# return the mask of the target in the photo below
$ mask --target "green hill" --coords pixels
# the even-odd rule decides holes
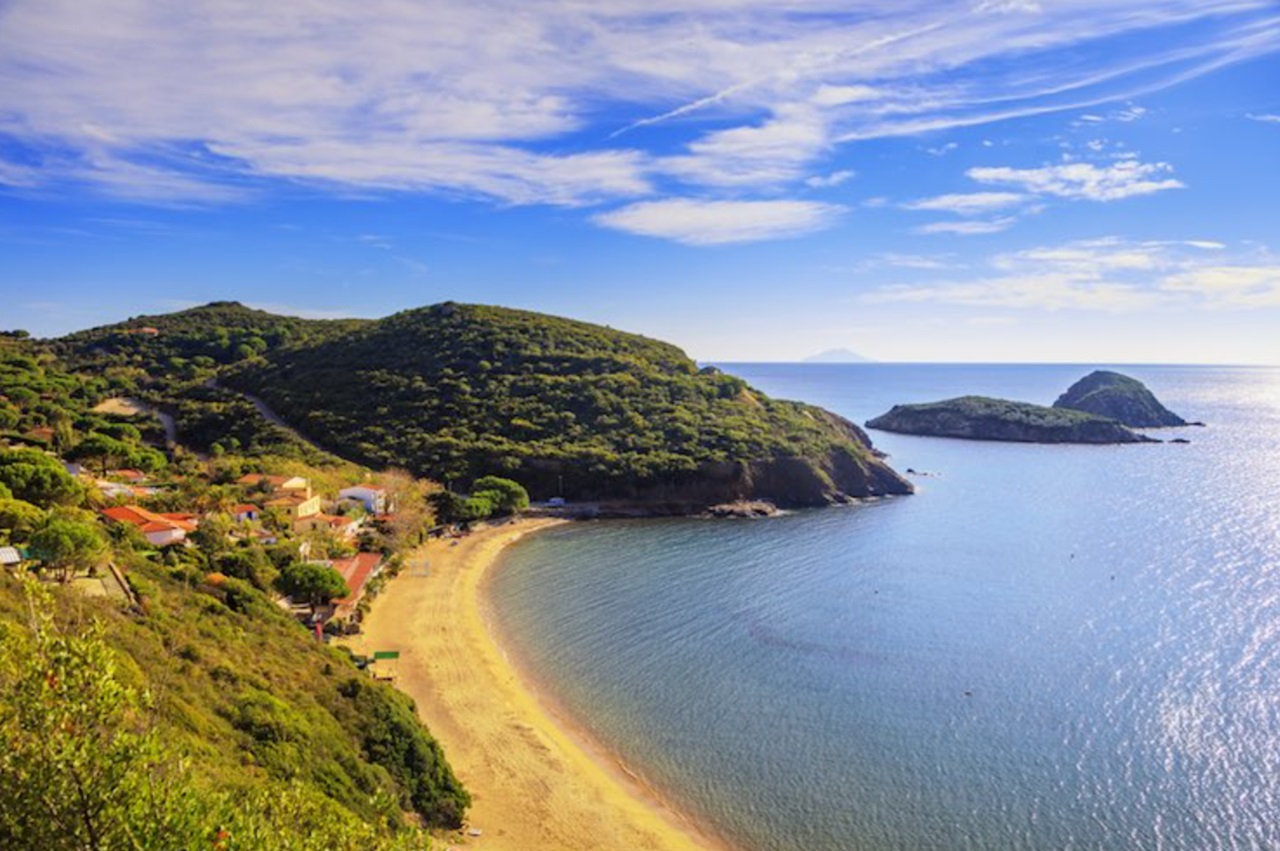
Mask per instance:
[[[910,492],[911,486],[882,462],[858,427],[814,406],[770,399],[733,376],[699,367],[673,345],[587,323],[505,308],[447,303],[400,313],[306,345],[283,345],[227,371],[223,383],[261,396],[292,424],[331,448],[370,466],[402,465],[419,474],[464,486],[487,473],[515,477],[536,497],[615,498],[702,505],[744,498],[770,498],[784,504],[814,505],[850,497]]]
[[[1119,373],[1098,369],[1076,382],[1053,403],[1055,408],[1076,410],[1110,418],[1134,428],[1184,426],[1188,424],[1183,418],[1164,407],[1142,382]]]
[[[141,316],[41,343],[69,369],[102,377],[119,392],[138,397],[174,418],[182,445],[203,452],[294,457],[315,465],[333,463],[336,459],[316,450],[285,429],[266,421],[245,398],[214,385],[218,375],[230,366],[281,348],[312,345],[364,326],[368,320],[313,320],[277,315],[232,302],[217,302],[173,313]]]

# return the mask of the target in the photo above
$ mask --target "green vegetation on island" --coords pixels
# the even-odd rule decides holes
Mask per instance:
[[[896,405],[888,412],[867,422],[868,428],[909,434],[1011,442],[1104,444],[1152,442],[1150,438],[1134,432],[1113,420],[1078,411],[979,396],[966,396],[932,403]]]

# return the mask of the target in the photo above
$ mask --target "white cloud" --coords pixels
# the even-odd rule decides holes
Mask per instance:
[[[981,235],[1002,232],[1010,228],[1016,221],[1016,217],[1003,217],[991,220],[948,221],[932,223],[916,227],[913,232],[929,235],[935,234],[972,235]]]
[[[1003,209],[1023,203],[1028,197],[1024,195],[1015,193],[984,192],[986,193],[948,194],[904,203],[902,207],[909,210],[950,212],[961,215],[977,215]]]
[[[638,203],[594,216],[594,221],[603,226],[640,235],[663,238],[689,245],[701,246],[748,242],[802,235],[831,227],[845,209],[835,205],[803,201],[707,201],[685,198],[676,198]]]
[[[1280,307],[1280,263],[1269,265],[1216,265],[1196,267],[1169,276],[1161,281],[1161,288],[1167,292],[1190,296],[1210,307],[1240,309]]]
[[[1166,163],[1142,163],[1135,160],[1123,160],[1103,167],[1090,163],[1074,162],[1029,169],[1020,169],[1008,167],[979,167],[969,169],[965,174],[977,182],[1017,186],[1027,192],[1080,200],[1111,201],[1185,187],[1180,181],[1167,175],[1172,174],[1172,167]]]
[[[1280,264],[1265,249],[1224,262],[1216,255],[1227,248],[1219,243],[1201,240],[1133,241],[1110,237],[997,255],[989,259],[987,271],[970,279],[886,287],[865,297],[872,302],[937,302],[984,308],[1126,312],[1166,306],[1234,310],[1280,307]]]
[[[1277,10],[1266,0],[985,0],[877,2],[870,0],[716,0],[695,4],[665,0],[475,1],[247,4],[241,0],[190,0],[178,6],[134,0],[96,0],[90,16],[81,0],[9,0],[0,16],[0,144],[8,152],[0,180],[11,186],[81,184],[137,201],[220,203],[282,180],[346,192],[432,192],[513,204],[577,205],[629,201],[660,191],[686,193],[705,186],[746,196],[797,187],[815,174],[848,170],[832,160],[842,140],[878,138],[992,123],[1001,119],[1115,103],[1277,49]],[[1110,39],[1140,33],[1125,52],[1096,50]]]
[[[1246,117],[1254,121],[1265,123],[1273,123],[1280,124],[1280,115],[1276,114],[1255,114],[1249,113]]]
[[[830,188],[844,184],[856,176],[856,172],[849,170],[838,170],[826,175],[816,175],[805,180],[805,185],[815,189]]]

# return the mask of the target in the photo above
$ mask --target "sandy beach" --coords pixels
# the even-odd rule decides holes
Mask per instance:
[[[459,541],[435,540],[416,552],[403,572],[384,589],[365,621],[363,634],[350,642],[354,651],[400,650],[396,684],[415,699],[421,716],[442,744],[450,762],[474,797],[467,822],[480,836],[451,837],[447,844],[503,851],[646,849],[657,851],[721,848],[633,780],[580,729],[535,696],[532,680],[521,676],[499,646],[487,618],[484,591],[486,576],[503,548],[523,535],[559,521],[525,520],[481,530]]]

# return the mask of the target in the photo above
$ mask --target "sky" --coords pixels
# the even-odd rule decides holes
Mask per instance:
[[[0,326],[47,336],[222,299],[307,317],[377,316],[447,300],[504,305],[583,319],[671,341],[702,361],[796,360],[837,347],[885,361],[1280,364],[1280,4],[1274,0],[535,0],[281,0],[0,0]]]

